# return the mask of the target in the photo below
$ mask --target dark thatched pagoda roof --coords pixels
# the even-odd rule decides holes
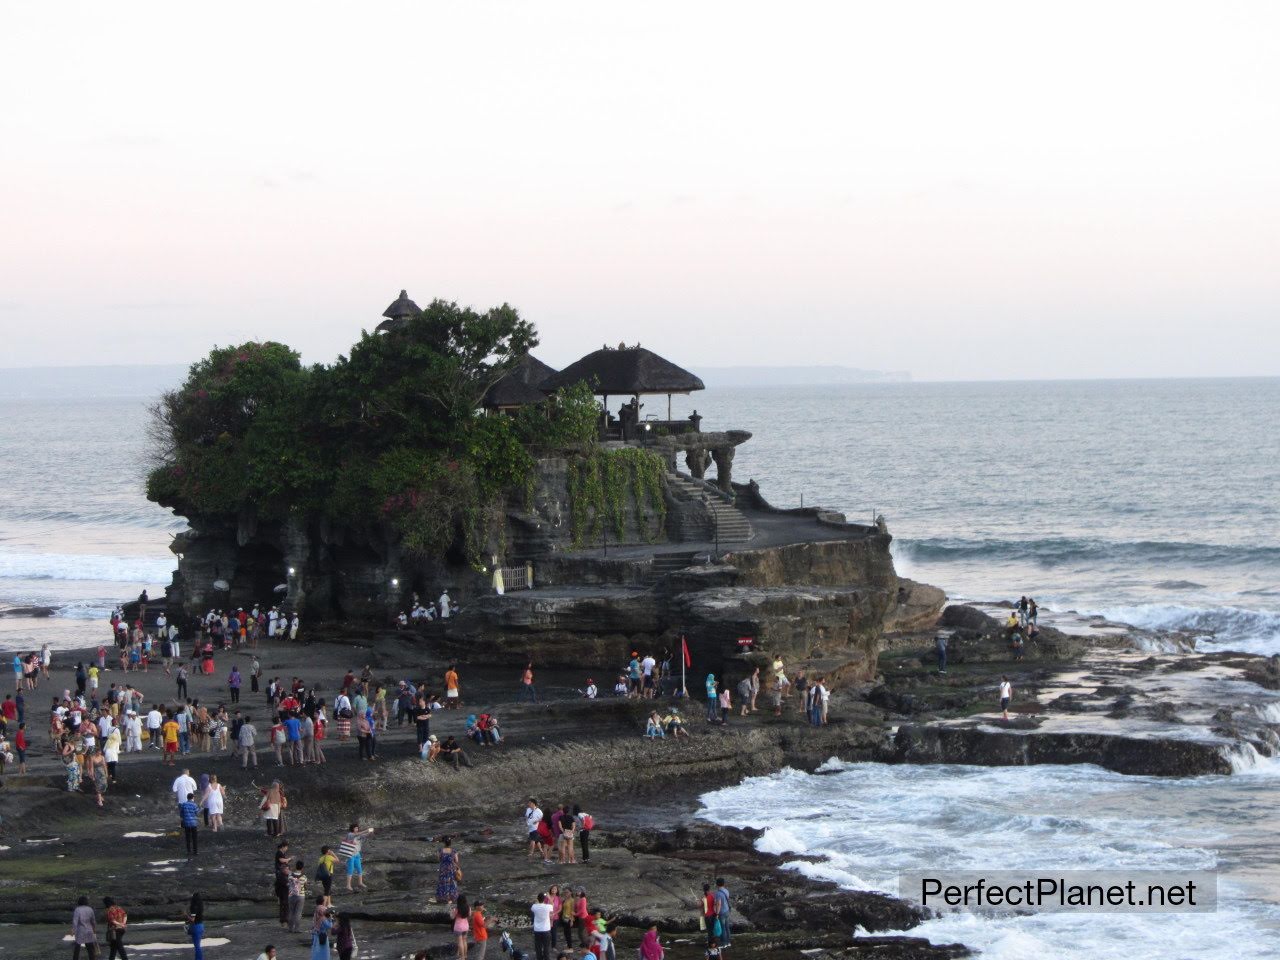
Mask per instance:
[[[407,291],[402,289],[398,298],[389,305],[382,315],[386,319],[376,327],[376,331],[383,332],[396,330],[403,326],[407,319],[421,315],[422,311],[415,302],[408,297]]]
[[[602,348],[582,358],[542,383],[541,390],[548,392],[586,380],[596,395],[619,396],[683,393],[704,389],[703,380],[647,349],[637,347]]]
[[[555,370],[530,354],[526,354],[510,371],[487,390],[481,403],[485,408],[494,409],[535,404],[546,401],[546,395],[540,388],[547,378],[555,374]]]

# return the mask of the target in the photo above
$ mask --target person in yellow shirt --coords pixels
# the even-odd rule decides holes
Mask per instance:
[[[319,857],[316,878],[323,888],[321,900],[325,906],[331,905],[331,889],[334,872],[338,863],[338,858],[328,846],[323,846]]]
[[[161,733],[164,750],[164,762],[171,766],[175,765],[179,744],[179,726],[171,711],[161,728]]]

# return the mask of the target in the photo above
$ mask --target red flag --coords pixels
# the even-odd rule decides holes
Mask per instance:
[[[681,639],[682,645],[682,653],[685,667],[688,668],[692,666],[692,662],[688,645],[683,634]]]

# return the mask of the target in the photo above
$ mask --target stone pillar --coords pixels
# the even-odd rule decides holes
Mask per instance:
[[[733,445],[715,449],[710,453],[717,469],[717,486],[726,493],[732,493],[732,464],[736,449]]]
[[[706,450],[699,448],[687,450],[685,455],[686,463],[692,477],[699,479],[703,479],[711,458]]]

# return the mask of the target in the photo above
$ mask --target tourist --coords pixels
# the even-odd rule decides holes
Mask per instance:
[[[707,712],[706,719],[708,723],[712,723],[716,722],[718,714],[718,697],[717,682],[714,674],[710,673],[706,676],[705,687],[707,702]]]
[[[322,745],[327,736],[328,725],[325,715],[325,708],[323,704],[317,704],[312,727],[312,738],[311,747],[312,761],[318,765],[326,764],[326,759]]]
[[[287,801],[280,781],[274,779],[268,788],[258,788],[263,798],[260,807],[265,825],[266,835],[270,837],[282,836],[283,832],[283,813]]]
[[[292,862],[289,853],[289,845],[287,840],[281,840],[277,845],[274,857],[273,872],[273,878],[274,892],[277,899],[279,924],[283,927],[288,925],[288,905],[289,879]]]
[[[1003,720],[1007,721],[1009,719],[1008,708],[1013,695],[1012,687],[1007,676],[1003,676],[999,687],[1000,705]]]
[[[721,945],[726,948],[731,945],[730,930],[730,920],[731,904],[730,895],[723,878],[717,878],[715,894],[716,919],[719,927],[716,935]]]
[[[538,901],[531,906],[532,924],[536,960],[550,960],[552,920],[552,906],[548,901],[547,894],[539,894]]]
[[[242,682],[242,678],[237,665],[233,665],[228,676],[228,685],[231,703],[238,703]]]
[[[558,917],[560,928],[565,940],[565,947],[572,948],[572,935],[574,927],[574,897],[571,889],[566,887],[561,895],[561,904]]]
[[[642,670],[638,651],[632,651],[631,656],[627,669],[627,673],[629,689],[628,696],[634,698],[640,697],[642,692],[641,685],[641,678]]]
[[[453,709],[457,709],[461,703],[459,681],[459,676],[455,664],[450,664],[444,676],[446,688],[446,708]]]
[[[451,762],[456,770],[464,767],[470,768],[472,764],[469,758],[451,734],[440,747],[440,755],[446,760]]]
[[[573,864],[577,862],[575,846],[577,821],[567,804],[561,806],[558,814],[560,825],[560,834],[558,839],[559,857],[560,862]]]
[[[720,960],[722,953],[718,938],[711,936],[709,940],[705,955],[706,960]]]
[[[456,902],[451,912],[452,928],[457,940],[458,960],[467,960],[468,952],[468,940],[470,929],[471,912],[465,895],[456,897]]]
[[[665,952],[660,943],[656,923],[651,923],[641,942],[638,955],[639,960],[664,960]]]
[[[289,637],[290,641],[297,641],[300,630],[300,618],[299,614],[295,612],[290,622],[289,633]]]
[[[519,701],[522,702],[527,701],[535,703],[539,703],[537,692],[534,683],[534,675],[532,663],[528,663],[522,674]]]
[[[330,916],[331,912],[327,907],[322,905],[317,908],[320,916],[318,925],[313,926],[311,937],[311,960],[330,960],[330,949],[329,938],[333,928],[333,921]]]
[[[589,863],[589,845],[591,832],[594,828],[594,821],[591,815],[583,811],[578,805],[574,805],[573,810],[574,817],[577,821],[577,831],[582,850],[582,863]]]
[[[587,678],[585,688],[581,692],[584,698],[594,700],[598,698],[598,688],[593,678]]]
[[[656,696],[655,679],[655,669],[658,663],[651,653],[647,653],[640,663],[642,678],[642,695],[646,698],[652,698]]]
[[[216,775],[210,775],[209,783],[204,793],[201,804],[208,818],[208,824],[212,832],[218,832],[222,829],[225,806],[225,788],[220,784]]]
[[[757,698],[761,688],[760,669],[757,665],[753,670],[750,678],[751,682],[750,712],[757,712]]]
[[[28,743],[25,731],[26,723],[19,723],[14,739],[14,747],[17,763],[17,774],[27,774],[26,762],[26,758],[28,747]]]
[[[321,846],[315,880],[321,885],[322,891],[321,901],[327,906],[331,901],[331,893],[333,877],[338,863],[338,858],[329,846]]]
[[[527,801],[524,817],[529,843],[528,859],[533,858],[541,853],[538,826],[543,819],[543,811],[539,808],[535,799],[531,796]]]
[[[88,773],[94,790],[96,805],[101,809],[104,805],[104,796],[108,788],[110,775],[104,754],[99,749],[92,752],[88,758]]]
[[[346,835],[340,847],[340,854],[347,858],[346,872],[348,893],[353,890],[353,879],[358,885],[358,889],[364,891],[362,852],[363,843],[365,838],[374,832],[373,828],[361,829],[358,822],[352,822]]]
[[[1038,606],[1034,598],[1028,598],[1028,623],[1035,626],[1038,622]]]
[[[306,896],[306,887],[307,881],[303,859],[296,859],[288,875],[287,916],[287,930],[292,933],[302,932],[300,926],[302,909]]]
[[[371,745],[372,735],[372,715],[369,711],[360,713],[356,720],[356,726],[358,745],[358,755],[360,760],[373,760]]]
[[[433,734],[428,736],[427,740],[423,745],[420,754],[421,759],[425,761],[434,763],[438,759],[441,749],[437,736]]]
[[[700,902],[701,914],[700,926],[706,931],[708,943],[716,936],[715,929],[717,922],[717,913],[716,896],[710,883],[704,883],[702,895]]]
[[[89,903],[88,897],[83,895],[77,900],[77,904],[73,911],[72,920],[73,960],[78,960],[83,946],[89,960],[97,960],[98,956],[96,929],[96,915]]]
[[[189,793],[194,793],[197,789],[197,783],[191,776],[188,768],[183,768],[180,774],[172,781],[171,792],[174,796],[175,804],[181,804]]]
[[[194,960],[203,960],[202,941],[204,933],[204,908],[202,898],[199,892],[195,892],[192,896],[187,911],[187,920],[188,930],[193,946],[194,951],[193,956]]]
[[[470,931],[475,943],[475,950],[470,956],[470,960],[484,960],[487,948],[487,942],[489,935],[487,920],[484,913],[484,901],[476,901],[472,907],[470,917]]]
[[[720,717],[719,722],[723,725],[727,725],[727,720],[731,710],[731,697],[729,688],[726,684],[721,690],[718,697],[720,712]]]
[[[114,960],[118,956],[123,960],[128,960],[127,952],[124,943],[128,920],[127,912],[109,896],[103,898],[107,927],[106,936],[109,955],[107,960]]]
[[[627,697],[629,690],[626,675],[621,673],[618,677],[614,687],[614,695],[617,697]]]
[[[550,934],[550,950],[556,950],[558,935],[567,936],[567,933],[561,934],[561,915],[563,904],[559,884],[552,883],[548,889],[546,896],[551,909],[551,915],[553,919]]]
[[[595,949],[596,956],[602,960],[616,960],[616,955],[614,942],[616,937],[617,930],[616,926],[607,926],[602,919],[592,935],[592,944]]]
[[[198,855],[198,839],[199,809],[195,801],[196,795],[194,791],[187,793],[185,800],[178,804],[180,822],[183,832],[185,846],[188,859]]]
[[[338,917],[336,928],[333,933],[334,941],[337,949],[339,960],[352,960],[357,949],[357,943],[349,916],[343,914]]]
[[[418,752],[421,752],[430,735],[430,722],[432,712],[425,695],[421,692],[415,700],[411,715],[415,725]]]
[[[301,722],[297,715],[290,714],[283,721],[286,737],[286,749],[287,762],[294,765],[300,765],[302,761],[301,736]]]
[[[591,915],[586,894],[585,888],[579,886],[576,896],[573,900],[573,917],[574,927],[578,935],[579,945],[584,948],[588,946],[588,921]]]
[[[436,901],[440,903],[451,903],[458,899],[458,883],[462,876],[459,855],[453,850],[451,837],[446,836],[441,838],[442,847],[440,851],[438,867],[438,877],[436,891]]]
[[[146,715],[146,725],[150,749],[161,750],[161,739],[160,732],[165,719],[156,703]]]
[[[179,733],[178,724],[174,718],[173,713],[169,711],[161,729],[164,750],[163,757],[164,764],[171,766],[175,765],[179,744]]]
[[[1014,662],[1024,660],[1025,650],[1025,643],[1022,629],[1014,632],[1011,639],[1011,646]]]
[[[276,948],[271,944],[265,946],[263,950],[254,960],[277,960],[277,955]]]
[[[646,721],[646,726],[644,737],[649,740],[662,739],[665,737],[661,718],[656,710],[650,712]]]
[[[256,727],[252,724],[250,715],[245,715],[236,733],[236,741],[243,770],[250,766],[257,767],[256,741],[257,735]]]
[[[746,717],[749,712],[749,708],[753,692],[751,679],[749,676],[743,678],[737,685],[737,692],[739,699],[741,717]]]
[[[771,697],[774,710],[774,715],[780,717],[782,714],[782,705],[786,692],[788,682],[783,674],[777,674],[775,677]]]

